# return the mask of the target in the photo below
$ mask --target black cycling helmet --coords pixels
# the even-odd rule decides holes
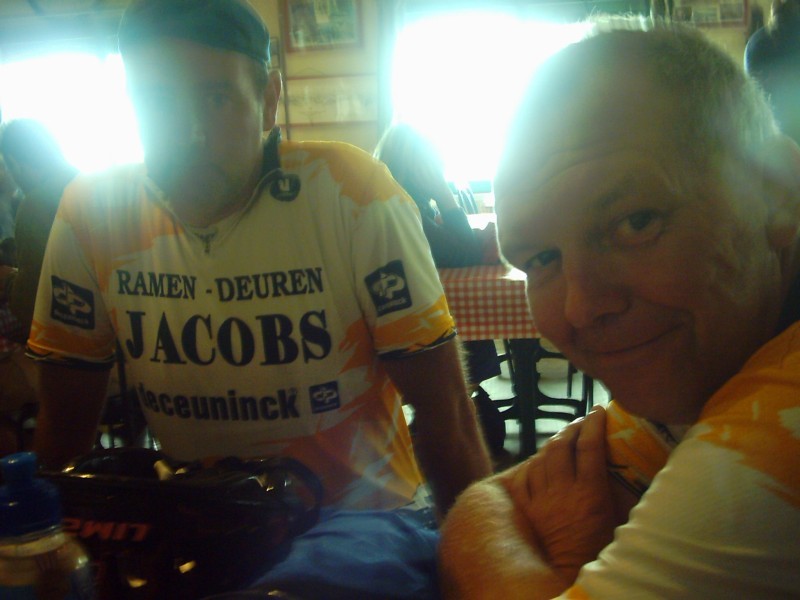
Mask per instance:
[[[244,461],[234,458],[225,459],[206,469],[196,464],[176,464],[159,451],[142,448],[120,448],[96,451],[73,461],[62,471],[40,473],[59,487],[63,501],[65,530],[77,536],[87,548],[97,568],[98,597],[119,600],[146,598],[194,599],[243,587],[285,554],[291,539],[309,528],[318,520],[322,491],[318,478],[300,462],[285,458]],[[156,469],[173,472],[171,479],[159,480]]]

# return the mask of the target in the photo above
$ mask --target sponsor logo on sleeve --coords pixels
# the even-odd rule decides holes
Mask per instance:
[[[316,385],[309,387],[309,393],[311,404],[311,409],[313,414],[325,412],[339,408],[341,404],[339,394],[337,381],[330,382]]]
[[[411,296],[407,284],[402,261],[397,260],[389,262],[364,278],[377,312],[378,316],[405,309],[412,306]]]
[[[93,292],[89,290],[55,276],[51,276],[52,291],[51,318],[66,324],[84,329],[93,329],[95,325],[95,305]]]

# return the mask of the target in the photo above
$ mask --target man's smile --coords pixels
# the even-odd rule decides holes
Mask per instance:
[[[580,351],[591,365],[593,370],[599,369],[618,368],[622,366],[633,366],[642,361],[650,362],[676,337],[676,333],[683,327],[680,323],[644,336],[639,336],[627,340],[613,336],[609,336],[610,344],[593,344],[583,347],[577,346]]]

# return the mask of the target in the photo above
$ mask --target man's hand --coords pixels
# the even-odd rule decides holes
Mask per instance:
[[[439,550],[439,574],[443,597],[449,600],[494,600],[498,598],[539,600],[555,598],[569,586],[542,558],[542,552],[523,513],[513,503],[500,479],[518,467],[513,467],[511,471],[481,481],[471,486],[461,495],[444,522]]]
[[[547,442],[543,448],[526,463],[525,467],[515,471],[513,477],[505,480],[505,484],[518,509],[524,513],[546,555],[546,561],[567,581],[574,581],[581,567],[596,558],[600,551],[612,541],[615,522],[613,504],[609,486],[605,454],[605,411],[597,406],[587,417],[571,423]]]

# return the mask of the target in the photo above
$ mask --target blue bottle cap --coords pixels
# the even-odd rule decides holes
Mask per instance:
[[[34,452],[20,452],[0,459],[0,466],[2,470],[4,485],[0,487],[0,538],[16,537],[51,528],[61,523],[62,515],[59,492],[55,485],[35,477],[37,458]]]

